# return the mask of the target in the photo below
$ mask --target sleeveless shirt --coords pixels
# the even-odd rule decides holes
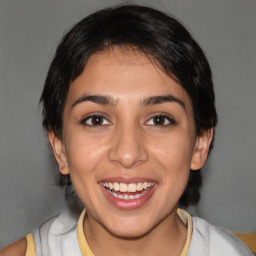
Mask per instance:
[[[52,218],[43,224],[31,234],[26,236],[28,242],[26,256],[94,256],[88,244],[83,231],[83,223],[86,213],[85,209],[80,216],[79,219],[69,211],[64,212],[59,215]],[[248,256],[253,256],[253,255],[243,242],[225,230],[211,225],[203,219],[196,217],[191,217],[190,214],[183,210],[178,209],[177,213],[181,220],[187,228],[187,238],[184,247],[180,256]]]

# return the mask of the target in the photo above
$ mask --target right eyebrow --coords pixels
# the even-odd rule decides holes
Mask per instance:
[[[116,106],[117,102],[113,97],[105,95],[87,95],[87,94],[80,97],[72,104],[72,108],[77,105],[83,102],[91,102],[102,105],[112,106]]]
[[[162,104],[168,102],[172,102],[177,103],[185,109],[185,104],[182,100],[177,97],[173,95],[161,95],[157,96],[153,96],[146,98],[142,101],[142,105],[146,106],[151,105]]]

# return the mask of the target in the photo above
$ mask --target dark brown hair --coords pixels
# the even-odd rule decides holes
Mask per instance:
[[[127,5],[117,7],[104,9],[93,13],[76,24],[64,37],[57,48],[55,56],[50,66],[41,98],[41,103],[43,107],[43,125],[46,130],[53,130],[55,134],[61,138],[62,134],[62,118],[64,106],[70,85],[82,72],[86,63],[91,55],[97,52],[102,51],[114,46],[122,46],[135,48],[145,53],[158,64],[160,68],[173,78],[183,87],[190,97],[192,103],[195,123],[197,134],[204,130],[215,127],[217,120],[211,70],[208,62],[202,50],[189,33],[176,19],[154,9],[146,7],[134,5]],[[180,200],[180,204],[184,206],[198,203],[200,196],[199,189],[202,182],[200,170],[196,171],[191,170],[187,186]],[[68,191],[71,184],[70,175],[64,176],[60,174],[60,185],[65,185]]]

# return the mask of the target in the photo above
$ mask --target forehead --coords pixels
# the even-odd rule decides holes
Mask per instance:
[[[135,93],[144,97],[148,94],[158,94],[160,93],[165,94],[172,93],[183,98],[186,98],[190,103],[190,98],[184,89],[174,80],[159,68],[156,61],[152,58],[140,51],[126,47],[127,48],[114,47],[105,51],[94,53],[88,60],[82,73],[71,85],[69,92],[69,96],[76,97],[75,93],[81,93],[83,90],[87,93],[109,93],[114,92],[117,94],[133,94]]]
[[[140,114],[142,110],[155,111],[165,111],[159,106],[165,103],[165,110],[172,111],[177,111],[186,117],[186,119],[194,131],[195,122],[191,99],[182,86],[164,72],[147,56],[139,51],[131,50],[127,51],[120,48],[114,48],[107,51],[97,53],[92,55],[89,59],[82,73],[70,86],[64,108],[63,122],[65,123],[74,112],[74,109],[81,110],[85,107],[94,104],[94,111],[99,111],[96,106],[103,105],[111,106],[116,113],[134,116],[134,114]],[[102,100],[107,100],[108,104],[102,104]]]

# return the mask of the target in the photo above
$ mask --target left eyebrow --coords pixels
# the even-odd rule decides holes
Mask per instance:
[[[146,106],[150,105],[161,104],[169,102],[179,103],[177,104],[181,105],[185,110],[185,105],[183,101],[175,96],[171,95],[161,95],[159,96],[153,96],[146,98],[142,100],[142,105]]]
[[[117,102],[116,101],[115,99],[110,96],[96,95],[84,95],[79,98],[72,104],[72,108],[78,104],[84,102],[92,102],[101,105],[115,106]]]

